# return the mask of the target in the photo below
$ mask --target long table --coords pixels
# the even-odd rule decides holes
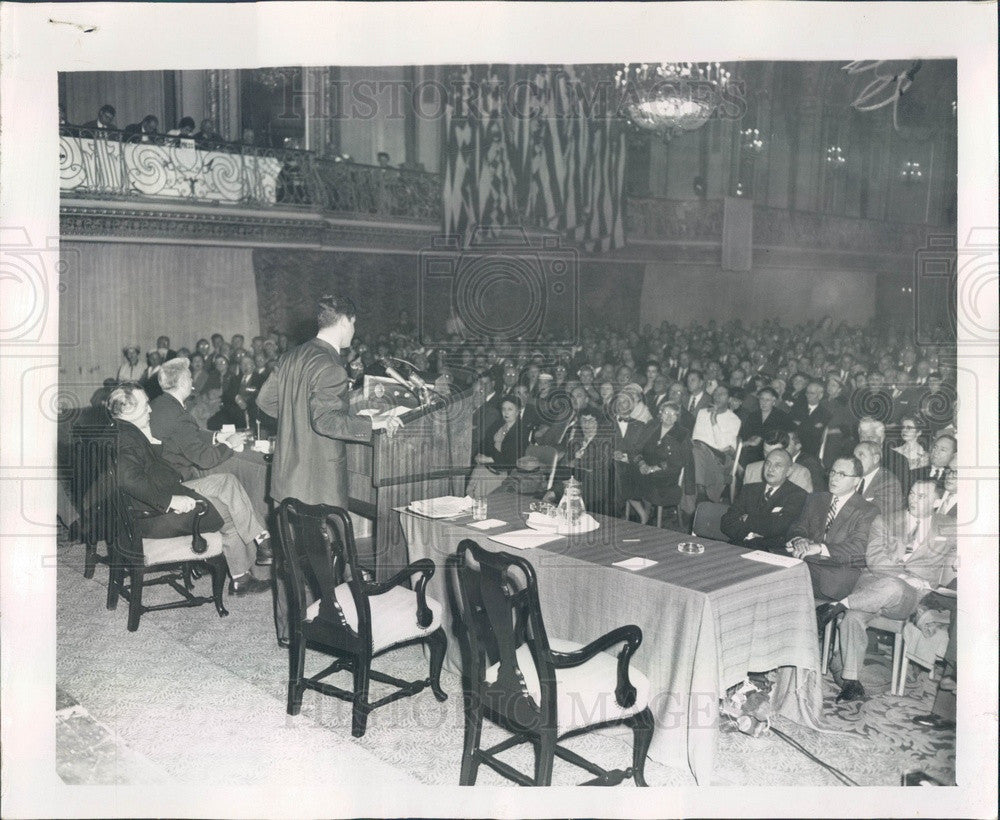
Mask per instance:
[[[819,654],[812,589],[806,564],[781,567],[740,558],[748,549],[612,518],[596,516],[602,527],[591,533],[569,537],[520,553],[531,562],[536,572],[543,615],[549,635],[585,643],[618,626],[637,623],[645,637],[632,662],[649,677],[656,728],[648,756],[667,765],[689,766],[698,784],[711,783],[718,737],[720,696],[751,672],[779,671],[771,702],[778,714],[819,729],[822,704]],[[428,557],[439,567],[428,592],[443,603],[449,601],[444,569],[446,559],[466,537],[489,549],[516,551],[490,540],[488,536],[524,527],[529,499],[514,495],[491,495],[489,517],[504,520],[507,525],[485,532],[470,527],[471,517],[449,520],[425,518],[407,509],[398,510],[411,561]],[[444,619],[449,633],[448,664],[460,668],[460,654],[448,606]],[[654,560],[656,564],[637,572],[611,566],[633,555]],[[677,543],[694,539],[706,547],[700,556],[678,552]]]

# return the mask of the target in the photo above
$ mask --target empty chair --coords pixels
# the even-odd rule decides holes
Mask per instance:
[[[288,603],[289,639],[289,680],[287,710],[290,715],[299,715],[305,688],[352,702],[352,733],[356,738],[364,735],[371,710],[423,690],[428,684],[439,702],[448,697],[440,688],[440,674],[448,642],[441,625],[441,604],[425,594],[427,582],[436,570],[432,561],[426,558],[412,563],[383,584],[370,582],[358,561],[352,524],[345,509],[323,505],[307,505],[295,499],[284,499],[279,509],[278,571],[284,573]],[[409,683],[371,669],[372,660],[392,648],[425,641],[430,649],[430,678]],[[306,645],[335,657],[336,661],[311,678],[303,677]],[[395,692],[373,703],[368,700],[370,679],[398,687]],[[345,669],[353,674],[353,691],[342,690],[322,680]],[[414,591],[402,585],[416,576]]]
[[[107,609],[116,609],[119,595],[129,601],[128,631],[137,631],[142,613],[153,611],[198,606],[213,602],[220,617],[228,615],[222,596],[228,569],[222,550],[222,539],[218,532],[200,533],[199,519],[207,512],[207,504],[202,500],[197,503],[192,534],[163,538],[141,538],[133,514],[129,509],[128,496],[122,489],[115,488],[112,495],[115,520],[114,537],[109,549],[110,570],[108,588]],[[190,571],[191,565],[199,562],[207,564],[212,580],[212,597],[193,595]],[[180,595],[179,600],[153,605],[142,604],[143,588],[154,585],[168,585]],[[125,583],[126,574],[130,582]]]
[[[721,531],[721,520],[730,505],[721,503],[707,502],[702,502],[697,505],[692,524],[692,535],[724,542],[728,542],[729,538]]]
[[[635,625],[622,626],[585,645],[549,637],[543,625],[534,570],[526,560],[508,553],[488,551],[466,538],[448,561],[458,579],[462,628],[466,644],[463,680],[465,691],[465,732],[460,779],[461,785],[475,785],[480,763],[521,785],[550,786],[555,755],[596,775],[587,785],[613,785],[633,776],[637,785],[645,786],[644,765],[653,732],[653,716],[648,706],[649,680],[629,664],[642,640],[642,631]],[[632,766],[624,770],[606,770],[557,743],[562,739],[613,723],[623,723],[633,730]],[[502,752],[527,741],[535,746],[535,770],[532,778],[496,757]],[[484,718],[511,733],[511,737],[489,748],[480,748]],[[604,651],[622,645],[617,657]]]

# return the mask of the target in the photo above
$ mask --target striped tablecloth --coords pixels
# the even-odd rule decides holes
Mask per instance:
[[[701,556],[679,553],[676,545],[692,536],[596,515],[602,526],[590,534],[568,537],[522,553],[536,569],[543,615],[549,635],[585,643],[618,626],[633,623],[642,628],[644,640],[632,662],[650,677],[652,706],[657,722],[649,756],[669,765],[689,765],[699,784],[710,784],[719,728],[719,699],[727,688],[743,680],[747,673],[780,670],[773,703],[781,715],[817,727],[821,710],[820,668],[812,589],[806,564],[785,568],[741,558],[750,550],[700,538],[706,550]],[[443,571],[446,559],[466,537],[489,549],[516,551],[488,539],[492,535],[524,527],[528,499],[512,495],[490,497],[489,517],[506,521],[507,525],[485,532],[470,527],[471,517],[435,521],[402,509],[399,514],[411,561],[429,556],[439,568],[428,591],[444,603],[448,598]],[[631,571],[612,566],[615,562],[635,556],[657,561],[645,570]],[[450,630],[449,663],[456,668],[461,656],[454,632]]]

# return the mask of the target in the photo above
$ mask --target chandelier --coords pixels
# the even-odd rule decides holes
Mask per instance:
[[[722,93],[730,82],[731,74],[719,63],[670,62],[658,63],[626,64],[616,72],[615,82],[622,99],[625,113],[631,124],[638,130],[660,135],[668,140],[679,133],[696,130],[704,125],[716,111],[722,99]]]

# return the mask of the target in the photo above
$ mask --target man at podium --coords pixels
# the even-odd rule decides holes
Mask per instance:
[[[277,419],[277,435],[273,459],[270,494],[276,505],[286,498],[295,498],[307,504],[325,504],[348,509],[347,441],[369,441],[373,430],[385,429],[390,436],[403,425],[396,416],[371,417],[351,415],[348,396],[351,381],[346,362],[340,351],[350,346],[355,331],[356,307],[348,297],[326,294],[319,300],[317,316],[319,330],[316,337],[286,353],[261,389],[257,402],[258,409]],[[283,579],[276,577],[275,619],[279,643],[285,644],[288,638],[287,607]]]
[[[351,381],[341,350],[350,346],[355,331],[356,307],[349,298],[339,295],[325,295],[319,299],[317,315],[319,329],[316,337],[286,353],[261,389],[257,402],[258,409],[277,419],[278,425],[271,480],[271,496],[277,504],[286,498],[295,498],[307,504],[325,504],[348,508],[346,441],[369,441],[373,430],[386,429],[390,436],[402,425],[396,417],[369,418],[350,414],[348,394]]]

